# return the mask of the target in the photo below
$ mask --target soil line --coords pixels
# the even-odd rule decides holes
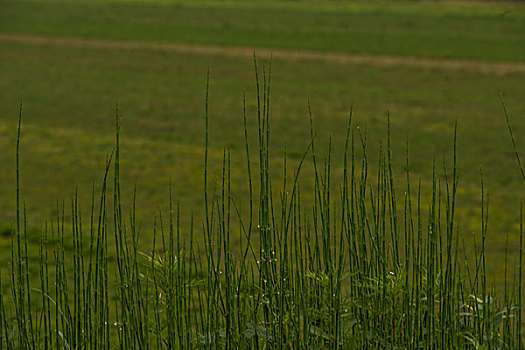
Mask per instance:
[[[417,57],[338,53],[290,50],[263,48],[252,48],[194,44],[164,43],[133,41],[94,39],[70,37],[54,37],[20,34],[11,34],[5,33],[0,35],[0,42],[12,42],[28,44],[115,49],[138,49],[155,50],[184,53],[211,55],[217,55],[229,57],[241,57],[245,56],[252,57],[255,51],[258,57],[269,57],[292,60],[313,60],[329,62],[340,64],[364,64],[378,66],[409,66],[426,68],[464,70],[492,74],[525,73],[525,63],[519,62],[483,61]]]

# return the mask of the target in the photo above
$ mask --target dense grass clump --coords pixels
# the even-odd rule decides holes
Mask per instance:
[[[281,178],[276,180],[270,165],[270,74],[256,75],[258,162],[253,166],[245,111],[244,120],[249,197],[238,202],[232,195],[230,148],[225,148],[219,186],[211,190],[208,171],[208,95],[206,91],[206,125],[204,175],[205,222],[182,226],[179,207],[169,193],[170,212],[156,211],[151,248],[140,241],[141,227],[135,213],[135,199],[126,213],[121,198],[118,110],[114,152],[108,158],[99,194],[93,192],[89,216],[83,216],[75,194],[68,209],[59,205],[57,219],[42,227],[38,259],[29,259],[25,206],[21,200],[17,169],[17,221],[11,244],[10,289],[0,293],[0,348],[85,349],[214,348],[451,349],[522,349],[523,214],[520,221],[519,256],[506,255],[505,282],[501,289],[490,283],[486,272],[487,200],[482,183],[480,215],[481,235],[474,240],[475,254],[470,256],[455,216],[458,187],[455,146],[451,167],[434,165],[431,194],[423,194],[420,185],[411,181],[407,151],[406,178],[402,187],[395,184],[389,135],[381,151],[375,174],[370,174],[366,132],[353,126],[350,111],[343,158],[342,183],[333,185],[331,142],[325,157],[321,158],[310,114],[311,136],[302,159],[291,172],[284,152]],[[302,167],[313,166],[313,179],[300,178]],[[313,193],[302,193],[303,183],[312,182]],[[32,273],[40,275],[40,283],[33,283]],[[17,146],[17,168],[19,157],[19,142]],[[20,141],[21,114],[18,135]]]

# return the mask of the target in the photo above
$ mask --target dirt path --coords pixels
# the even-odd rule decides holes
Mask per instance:
[[[162,43],[76,38],[50,37],[16,34],[0,34],[0,42],[11,42],[31,44],[61,46],[117,49],[138,49],[157,50],[184,53],[215,55],[230,57],[252,57],[255,50],[259,57],[267,57],[271,55],[275,58],[294,60],[315,60],[342,64],[353,63],[380,66],[405,66],[474,71],[482,73],[498,74],[519,73],[525,73],[525,63],[519,62],[502,62],[446,59],[438,58],[432,58],[378,55],[336,53],[276,49],[260,48],[250,48],[192,44]]]

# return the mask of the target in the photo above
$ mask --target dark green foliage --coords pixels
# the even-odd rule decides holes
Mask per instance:
[[[169,212],[156,211],[151,250],[140,251],[141,224],[135,209],[135,190],[128,213],[123,208],[120,187],[120,125],[117,107],[115,150],[108,156],[99,195],[93,191],[89,216],[83,216],[75,193],[67,210],[65,203],[58,203],[56,220],[42,228],[38,263],[29,264],[26,212],[20,197],[19,164],[17,168],[17,222],[13,235],[10,291],[0,292],[0,348],[82,349],[218,348],[437,349],[522,349],[523,215],[520,224],[520,245],[517,269],[512,278],[506,273],[504,294],[488,282],[485,239],[488,231],[488,200],[481,182],[481,232],[474,257],[466,254],[461,229],[455,219],[457,179],[456,140],[450,169],[444,161],[441,173],[435,160],[429,196],[411,182],[407,149],[406,191],[398,192],[393,174],[389,124],[386,145],[381,145],[376,175],[369,173],[366,132],[353,125],[350,111],[342,161],[333,159],[331,138],[323,158],[310,112],[311,137],[300,160],[291,171],[285,149],[280,180],[272,176],[270,157],[270,109],[271,65],[260,74],[256,63],[258,170],[250,163],[250,135],[244,113],[249,198],[246,203],[237,202],[232,194],[231,149],[225,147],[219,183],[212,191],[208,171],[208,87],[206,91],[204,184],[205,222],[183,226],[178,205],[169,188]],[[342,184],[333,185],[332,163],[343,161]],[[300,178],[302,167],[313,166],[313,179]],[[306,180],[313,182],[313,193],[304,193],[301,189]],[[22,114],[20,110],[17,156],[18,165]],[[40,285],[33,285],[31,274],[40,274]],[[305,207],[303,196],[311,196],[312,207]]]

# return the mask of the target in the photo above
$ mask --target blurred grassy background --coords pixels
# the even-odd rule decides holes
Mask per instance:
[[[478,229],[481,164],[484,172],[486,189],[490,194],[490,253],[497,255],[503,251],[506,233],[510,234],[511,252],[518,232],[519,202],[524,193],[506,128],[498,91],[504,94],[518,140],[524,143],[525,117],[525,4],[517,2],[431,2],[247,1],[158,1],[153,2],[103,1],[2,1],[0,15],[0,142],[4,151],[0,154],[0,220],[4,228],[0,243],[9,246],[9,226],[15,215],[15,129],[20,99],[24,99],[24,122],[22,142],[22,194],[27,202],[30,225],[37,227],[54,214],[57,200],[68,200],[77,186],[87,213],[91,187],[101,179],[106,155],[112,151],[115,102],[119,103],[122,116],[122,171],[125,194],[129,197],[135,181],[138,185],[138,210],[147,233],[156,207],[166,204],[169,182],[187,217],[192,210],[197,218],[202,217],[203,199],[204,94],[207,67],[211,66],[210,117],[212,173],[218,175],[224,145],[232,145],[235,191],[242,199],[247,193],[243,144],[242,91],[246,88],[250,130],[255,137],[253,60],[236,48],[284,50],[272,63],[272,137],[277,168],[285,142],[291,165],[297,163],[308,144],[307,99],[311,98],[320,143],[327,144],[331,132],[336,150],[342,149],[349,108],[353,103],[356,123],[369,132],[371,164],[376,158],[380,140],[385,139],[387,110],[391,112],[395,170],[401,176],[404,171],[405,145],[408,137],[413,180],[423,179],[423,187],[428,189],[434,154],[439,165],[444,156],[450,166],[454,125],[457,120],[460,187],[458,213],[461,230],[468,234]],[[379,59],[357,62],[329,59],[332,53],[371,55]],[[151,43],[200,45],[196,51],[145,44]],[[228,55],[206,49],[206,45],[232,50]],[[326,59],[300,55],[306,51],[326,54]],[[341,168],[341,152],[336,152],[335,168]]]

